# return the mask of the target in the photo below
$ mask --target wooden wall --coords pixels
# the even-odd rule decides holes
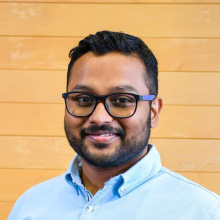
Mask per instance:
[[[29,187],[42,181],[58,175],[65,171],[74,154],[64,136],[63,124],[64,106],[61,93],[65,91],[66,72],[68,61],[68,52],[82,38],[99,30],[123,31],[141,37],[149,46],[153,50],[159,61],[160,77],[160,95],[164,100],[165,105],[162,113],[159,128],[153,130],[151,141],[156,144],[161,154],[163,164],[169,168],[197,182],[211,190],[220,193],[220,74],[220,0],[61,0],[0,0],[0,148],[0,219],[6,219],[16,199]]]

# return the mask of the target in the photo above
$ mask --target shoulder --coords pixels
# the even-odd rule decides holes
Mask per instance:
[[[195,209],[198,209],[199,212],[204,212],[205,216],[207,216],[207,219],[211,219],[215,220],[220,219],[220,196],[217,194],[194,182],[188,179],[183,176],[172,171],[166,168],[162,167],[162,168],[159,172],[159,176],[165,181],[165,185],[169,185],[171,187],[166,187],[166,188],[170,194],[174,195],[175,198],[177,198],[181,199],[183,203],[182,202],[183,205],[185,200],[186,207],[187,205],[191,206]]]
[[[181,187],[182,190],[185,190],[192,193],[191,195],[201,196],[205,197],[204,196],[208,199],[212,200],[215,202],[219,202],[220,204],[220,196],[213,192],[194,182],[177,173],[174,172],[166,168],[162,167],[162,168],[160,171],[160,172],[164,177],[165,175],[166,180],[172,184],[172,185],[174,184],[176,185],[172,187],[172,190],[174,190],[177,188]]]
[[[198,184],[188,179],[181,175],[170,170],[166,168],[162,167],[162,168],[160,171],[160,173],[167,177],[167,181],[175,182],[176,186],[181,186],[185,189],[192,191],[201,195],[209,197],[215,201],[216,201],[220,202],[220,196],[213,192]]]
[[[65,180],[65,172],[64,174],[40,183],[30,188],[22,194],[16,202],[10,214],[9,219],[15,219],[15,215],[18,220],[18,216],[23,215],[23,213],[34,211],[39,205],[42,207],[46,206],[49,202],[61,197],[66,194],[67,194],[71,187]]]
[[[59,176],[53,178],[42,182],[33,186],[24,192],[22,196],[28,197],[29,196],[33,195],[37,195],[45,193],[52,193],[53,189],[59,189],[63,188],[63,187],[66,182],[65,181],[65,173],[64,173]]]

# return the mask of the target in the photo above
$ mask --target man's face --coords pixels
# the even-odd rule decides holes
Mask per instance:
[[[112,167],[131,163],[138,158],[146,154],[148,141],[150,133],[151,119],[151,113],[148,101],[139,101],[136,113],[132,117],[124,119],[118,119],[113,117],[108,114],[102,102],[99,103],[91,116],[81,118],[72,116],[66,111],[64,120],[67,139],[74,150],[86,161],[90,164],[100,167]],[[99,95],[104,95],[112,93],[123,92],[132,93],[140,95],[148,95],[149,91],[145,83],[144,76],[146,70],[144,65],[138,57],[123,55],[119,53],[111,53],[100,56],[95,56],[92,52],[88,52],[76,61],[73,66],[71,72],[68,87],[68,92],[73,91],[87,92]]]

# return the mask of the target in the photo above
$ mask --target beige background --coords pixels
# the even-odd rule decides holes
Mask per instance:
[[[42,181],[58,175],[64,172],[74,154],[64,136],[63,125],[64,105],[60,94],[65,91],[66,72],[68,61],[68,52],[82,38],[89,34],[104,29],[116,31],[123,31],[141,37],[153,51],[158,58],[160,73],[160,95],[164,100],[165,105],[162,113],[159,127],[152,134],[151,142],[157,145],[164,165],[181,174],[220,194],[220,96],[219,92],[220,82],[220,0],[77,0],[49,0],[45,1],[20,0],[14,1],[0,0],[0,146],[0,219],[5,219],[17,198],[28,188]]]

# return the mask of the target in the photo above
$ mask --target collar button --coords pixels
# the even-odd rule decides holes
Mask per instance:
[[[91,212],[89,213],[93,212],[94,209],[93,206],[89,206],[86,208],[87,212]]]
[[[120,188],[120,192],[123,193],[125,192],[125,188],[123,186]]]

